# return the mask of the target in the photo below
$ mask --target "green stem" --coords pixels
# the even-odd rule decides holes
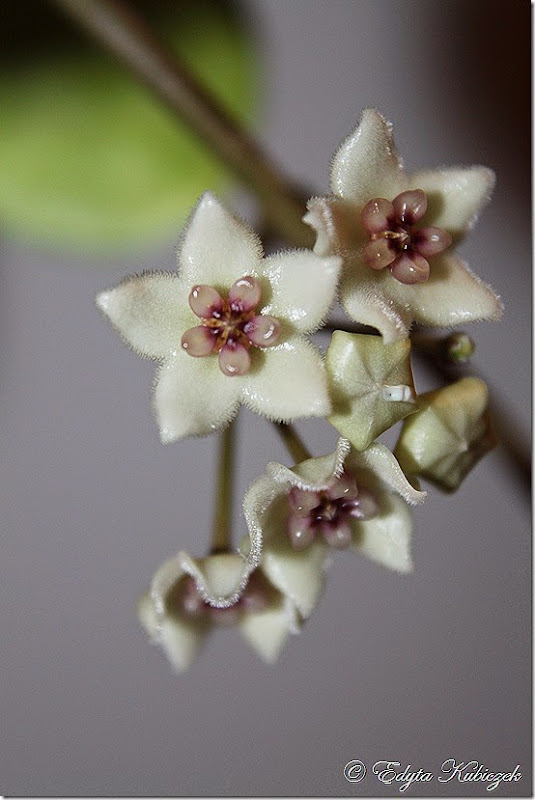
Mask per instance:
[[[229,552],[231,547],[232,511],[234,472],[235,438],[235,421],[220,433],[218,468],[214,511],[211,553]]]
[[[275,426],[289,453],[297,464],[311,458],[311,455],[307,448],[293,426],[291,424],[281,423],[273,423]]]
[[[156,95],[171,111],[188,124],[223,161],[234,170],[239,177],[254,190],[261,201],[268,225],[277,231],[290,242],[299,247],[312,247],[314,239],[313,231],[302,222],[307,195],[292,185],[268,158],[258,145],[218,103],[212,94],[192,75],[184,64],[157,37],[139,14],[121,0],[53,0],[104,46]]]

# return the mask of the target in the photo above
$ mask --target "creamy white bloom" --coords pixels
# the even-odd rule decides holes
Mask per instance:
[[[304,220],[318,233],[314,251],[321,255],[340,254],[345,261],[340,290],[340,299],[348,315],[358,322],[378,328],[387,342],[406,337],[413,322],[431,326],[447,326],[478,320],[496,320],[502,316],[502,304],[492,289],[481,281],[454,252],[452,247],[474,224],[480,211],[490,198],[495,181],[494,172],[483,166],[442,168],[407,174],[397,154],[392,135],[392,127],[377,110],[366,109],[356,130],[343,142],[334,159],[331,178],[332,196],[311,198]]]
[[[335,453],[324,457],[309,459],[291,469],[273,462],[267,465],[266,473],[251,486],[244,499],[244,511],[250,530],[259,531],[263,537],[262,568],[272,583],[291,598],[303,617],[308,617],[317,602],[323,587],[325,566],[328,562],[329,546],[336,548],[348,547],[393,570],[407,573],[412,567],[410,548],[412,518],[407,504],[422,503],[427,494],[417,490],[408,482],[395,458],[385,446],[375,443],[362,453],[354,451],[347,440],[340,439]]]
[[[320,327],[334,300],[341,263],[338,257],[320,257],[308,251],[291,251],[264,258],[260,240],[246,224],[229,213],[210,193],[203,194],[187,225],[178,252],[179,271],[175,274],[154,272],[131,277],[97,297],[97,303],[129,345],[142,356],[161,361],[155,384],[154,406],[163,442],[171,442],[189,435],[206,435],[230,423],[241,403],[270,419],[289,421],[298,417],[325,416],[330,410],[323,358],[305,336]]]
[[[195,560],[182,552],[164,562],[155,574],[149,592],[141,597],[138,608],[139,620],[154,643],[162,647],[172,667],[181,673],[191,665],[213,627],[236,626],[247,642],[265,662],[272,663],[277,659],[289,635],[299,631],[300,619],[292,600],[273,586],[259,567],[252,567],[251,561],[236,553],[222,553]]]

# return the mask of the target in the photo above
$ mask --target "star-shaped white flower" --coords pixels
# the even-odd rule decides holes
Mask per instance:
[[[179,270],[176,274],[154,272],[132,277],[97,297],[97,303],[127,343],[140,355],[161,361],[154,392],[154,405],[163,442],[171,442],[189,435],[206,435],[226,425],[235,415],[240,403],[273,420],[289,421],[298,417],[325,416],[330,410],[325,370],[320,354],[304,335],[314,332],[321,325],[334,299],[342,260],[337,257],[320,257],[308,251],[291,251],[264,258],[260,241],[249,227],[229,213],[210,193],[203,194],[186,228],[178,254]]]
[[[323,588],[324,572],[330,547],[340,549],[348,547],[393,570],[406,572],[411,570],[410,541],[413,520],[407,504],[422,503],[427,494],[415,489],[407,480],[395,458],[386,447],[376,442],[363,452],[352,451],[348,440],[340,439],[335,454],[307,460],[290,469],[274,462],[267,465],[266,472],[249,489],[244,499],[244,511],[250,530],[263,536],[262,569],[274,585],[292,599],[301,615],[306,618],[314,607]]]
[[[498,320],[502,314],[502,304],[491,288],[482,282],[453,251],[451,244],[459,241],[474,224],[481,209],[489,200],[495,181],[494,172],[482,166],[443,168],[422,171],[409,175],[405,171],[395,149],[391,126],[377,110],[366,109],[356,130],[343,142],[334,159],[331,178],[332,196],[310,199],[305,220],[317,233],[315,252],[321,255],[340,254],[345,261],[340,290],[340,299],[348,315],[357,322],[378,328],[387,342],[406,337],[413,322],[436,327],[449,326],[476,320]]]
[[[292,600],[273,586],[260,567],[250,569],[252,562],[235,553],[222,553],[194,560],[184,552],[163,563],[154,576],[149,592],[141,598],[138,608],[140,622],[153,641],[162,647],[172,667],[180,672],[185,671],[191,664],[214,627],[235,625],[248,643],[265,662],[272,663],[277,659],[289,635],[299,631],[301,621]]]

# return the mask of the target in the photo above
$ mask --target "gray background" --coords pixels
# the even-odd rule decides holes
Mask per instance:
[[[163,448],[148,409],[153,366],[130,353],[92,305],[95,292],[144,267],[173,267],[175,254],[170,243],[153,256],[110,261],[97,270],[90,259],[65,262],[18,242],[1,246],[2,457],[0,487],[3,538],[0,589],[2,604],[2,728],[0,790],[3,794],[102,795],[271,795],[396,795],[370,777],[352,786],[343,779],[344,763],[358,757],[369,765],[384,758],[437,772],[444,758],[478,759],[494,770],[510,770],[518,763],[524,779],[493,794],[530,794],[530,516],[525,498],[497,450],[483,461],[453,497],[431,490],[427,504],[415,512],[414,575],[400,577],[348,554],[336,557],[324,599],[299,639],[292,639],[275,667],[261,664],[233,630],[216,632],[192,670],[181,678],[171,673],[161,651],[148,645],[135,617],[134,601],[161,562],[181,547],[201,555],[209,538],[216,439],[190,440]],[[326,190],[330,157],[366,105],[376,106],[395,123],[396,141],[409,169],[442,164],[486,163],[499,173],[495,199],[461,251],[476,271],[500,292],[508,312],[503,323],[472,325],[478,345],[476,363],[492,382],[495,397],[507,403],[528,442],[530,419],[529,3],[431,2],[424,0],[251,0],[245,5],[257,24],[265,66],[265,109],[257,131],[267,149],[297,178]],[[245,413],[240,415],[239,497],[270,459],[289,461],[267,422]],[[316,455],[331,451],[337,436],[324,422],[299,426]],[[412,786],[410,795],[464,795],[462,784]],[[236,538],[245,532],[237,502]],[[474,785],[473,794],[487,795],[483,785]],[[419,390],[432,384],[418,375]]]

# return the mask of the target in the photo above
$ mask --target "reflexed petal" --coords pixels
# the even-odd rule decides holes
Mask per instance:
[[[369,201],[364,208],[361,215],[362,224],[368,234],[378,234],[388,229],[394,214],[394,208],[391,202],[383,198],[376,198]]]
[[[364,450],[382,433],[403,418],[417,410],[414,400],[414,385],[410,362],[410,341],[406,339],[385,344],[382,338],[376,336],[334,331],[326,356],[326,363],[333,406],[333,411],[328,421],[359,450]],[[408,391],[402,394],[412,396],[412,401],[398,401],[386,400],[386,387],[405,387]]]
[[[379,515],[370,520],[352,523],[353,531],[353,546],[355,550],[384,566],[400,572],[408,572],[412,570],[412,561],[410,551],[410,542],[412,530],[412,515],[406,504],[402,499],[391,494],[383,494],[380,503],[381,508]]]
[[[351,451],[346,460],[346,465],[349,471],[356,476],[358,484],[362,480],[363,484],[379,496],[385,490],[399,494],[410,505],[420,504],[425,501],[428,493],[417,490],[407,479],[394,455],[384,446],[376,442],[362,452]]]
[[[431,226],[420,229],[411,235],[412,246],[424,257],[428,258],[442,252],[450,246],[452,242],[452,237],[448,232],[438,227]]]
[[[281,331],[281,324],[276,318],[266,315],[255,315],[244,327],[244,332],[252,344],[258,347],[270,347],[274,345],[280,337]]]
[[[481,210],[489,202],[495,183],[495,176],[492,170],[482,166],[464,167],[455,167],[422,171],[411,176],[411,182],[424,190],[428,198],[428,211],[426,222],[444,229],[458,237],[473,227]]]
[[[250,369],[251,359],[249,353],[246,347],[239,343],[232,345],[228,343],[224,345],[219,354],[219,366],[222,373],[228,377],[232,377],[244,375]]]
[[[252,368],[242,380],[241,401],[254,411],[271,419],[281,421],[290,421],[298,417],[324,416],[329,413],[330,407],[325,370],[322,359],[313,346],[301,336],[295,336],[272,348],[256,352],[256,357],[262,357],[261,363],[254,363]]]
[[[345,199],[356,203],[360,211],[369,200],[380,197],[391,200],[408,186],[393,140],[391,126],[379,112],[373,109],[366,109],[363,113],[359,124],[355,131],[343,142],[334,159],[331,180],[331,186],[334,193]]]
[[[412,225],[420,221],[426,212],[428,203],[427,198],[424,191],[420,189],[411,189],[401,193],[394,199],[392,204],[397,220],[406,224]]]
[[[198,559],[193,559],[186,553],[180,553],[179,555],[184,572],[192,576],[201,595],[206,602],[217,608],[227,608],[235,604],[242,594],[251,573],[256,567],[259,561],[260,554],[258,550],[252,550],[247,558],[237,553],[221,553]]]
[[[115,288],[101,293],[96,298],[97,305],[107,316],[129,346],[142,356],[159,359],[169,356],[179,347],[183,331],[182,320],[188,318],[189,312],[187,308],[187,292],[177,275],[154,272],[128,278]]]
[[[249,276],[244,276],[235,282],[230,288],[228,299],[231,306],[236,308],[243,312],[253,311],[260,302],[261,294],[261,285],[256,279]]]
[[[167,616],[159,618],[155,610],[149,594],[145,594],[141,599],[138,606],[138,613],[139,621],[154,643],[160,645],[164,651],[172,667],[180,672],[186,671],[197,655],[205,640],[208,629],[206,625],[189,622],[174,616]]]
[[[218,288],[228,288],[241,276],[250,275],[256,271],[263,253],[260,240],[248,226],[225,209],[213,195],[207,192],[203,194],[187,225],[179,252],[179,266],[182,278],[191,284],[205,284]]]
[[[376,270],[380,270],[392,264],[397,259],[397,254],[394,248],[388,239],[384,238],[379,239],[368,242],[363,249],[362,254],[364,260],[367,266]]]
[[[345,258],[350,257],[358,252],[367,236],[359,218],[359,208],[354,204],[337,197],[331,196],[322,198],[315,197],[310,199],[307,204],[308,211],[302,220],[315,230],[317,235],[313,251],[320,256],[339,255]]]
[[[223,304],[221,296],[217,290],[210,286],[204,284],[197,285],[192,288],[188,299],[191,310],[200,318],[207,318],[211,317],[214,311],[221,311]]]
[[[391,273],[394,278],[405,285],[412,285],[426,282],[429,278],[430,268],[428,261],[423,256],[416,252],[402,253],[391,267]]]
[[[389,270],[371,272],[369,267],[355,259],[349,266],[343,275],[340,290],[340,296],[341,302],[348,316],[357,322],[377,328],[381,333],[386,344],[398,340],[407,338],[412,320],[410,308],[407,304],[398,303],[392,298],[392,294],[399,291],[397,287],[406,288],[394,279]],[[398,284],[394,288],[391,284]]]
[[[410,303],[414,319],[419,323],[431,326],[450,326],[478,320],[500,320],[504,309],[499,298],[487,284],[469,270],[465,263],[453,253],[446,252],[433,258],[429,280],[415,287],[405,287],[400,285],[400,296]],[[411,298],[408,293],[413,293]]]
[[[157,376],[153,402],[158,421],[162,443],[168,443],[190,435],[207,435],[224,426],[235,416],[239,404],[240,378],[230,378],[221,374],[216,356],[209,356],[205,358],[192,358],[184,351],[180,350],[175,357],[163,364]]]
[[[211,354],[217,345],[217,338],[212,329],[205,326],[197,326],[187,330],[183,335],[181,341],[181,346],[188,355],[194,357],[202,357]]]
[[[312,492],[330,489],[334,478],[338,478],[343,472],[345,459],[350,450],[350,444],[347,439],[339,438],[335,452],[325,456],[307,459],[291,469],[275,462],[271,462],[267,465],[266,470],[276,483],[287,486],[295,486]]]
[[[322,258],[309,251],[302,250],[273,255],[265,259],[262,265],[263,274],[270,281],[272,293],[267,305],[262,309],[262,313],[288,320],[298,330],[305,333],[313,332],[322,324],[335,299],[337,284],[342,262],[339,257]]]
[[[294,549],[285,530],[289,509],[286,497],[279,497],[272,503],[263,519],[263,525],[265,538],[262,562],[262,569],[271,582],[275,586],[294,603],[301,615],[305,618],[309,616],[320,598],[324,585],[324,575],[327,553],[324,543],[318,539],[305,549],[299,551]]]
[[[287,639],[292,632],[291,614],[282,599],[278,604],[264,611],[244,614],[238,624],[238,628],[247,642],[266,663],[275,663]]]

